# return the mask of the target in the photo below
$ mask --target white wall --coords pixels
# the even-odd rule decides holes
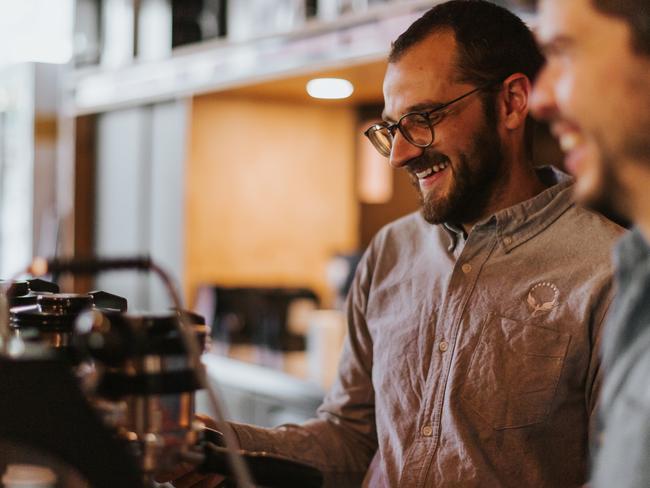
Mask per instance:
[[[149,106],[108,112],[98,117],[98,133],[95,209],[95,253],[99,256],[118,256],[151,255],[154,260],[172,274],[177,282],[182,273],[183,237],[183,172],[185,141],[186,105],[182,100]],[[96,282],[97,288],[124,296],[129,299],[129,309],[162,311],[170,305],[165,292],[154,277],[130,272],[119,272],[99,276]]]

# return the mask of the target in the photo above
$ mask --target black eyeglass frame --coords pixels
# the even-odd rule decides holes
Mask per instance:
[[[390,124],[374,124],[363,132],[378,152],[386,157],[390,157],[395,132],[399,129],[400,132],[409,143],[417,147],[426,148],[432,145],[435,139],[433,127],[442,121],[445,114],[443,111],[452,105],[466,98],[475,93],[490,88],[499,82],[494,81],[481,85],[467,92],[452,100],[427,111],[417,111],[409,112],[401,116],[397,122]],[[405,118],[414,115],[418,115],[423,117],[428,123],[431,135],[431,140],[425,144],[418,143],[412,140],[407,131],[403,130],[401,123]],[[391,138],[391,146],[387,152],[374,142],[373,137],[373,133],[383,129],[387,130]],[[432,114],[441,115],[437,120],[432,120]]]

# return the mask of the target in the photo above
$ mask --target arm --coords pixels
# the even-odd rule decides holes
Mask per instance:
[[[372,275],[371,262],[372,246],[360,262],[346,303],[348,331],[339,365],[337,379],[318,410],[316,418],[301,425],[285,425],[271,429],[241,424],[230,423],[240,448],[252,451],[266,451],[317,467],[324,474],[324,485],[339,488],[347,486],[359,486],[377,449],[374,404],[374,389],[372,384],[373,342],[365,321],[367,299]],[[199,486],[218,486],[218,479],[211,483],[208,478],[187,466],[180,466],[173,474],[162,477],[159,481],[172,479],[176,488],[193,488]],[[211,428],[218,428],[210,419],[200,417]]]
[[[602,341],[606,326],[608,313],[614,299],[608,286],[608,293],[600,300],[603,304],[594,316],[594,324],[591,333],[591,355],[587,375],[585,396],[587,413],[589,420],[589,439],[590,453],[592,458],[598,448],[599,440],[601,433],[601,427],[598,421],[601,388],[603,379],[602,354]]]
[[[359,265],[347,302],[348,333],[339,364],[337,380],[318,409],[317,418],[300,425],[285,425],[272,429],[236,424],[232,425],[242,449],[262,450],[281,455],[318,467],[325,475],[325,485],[344,486],[348,484],[359,485],[377,448],[374,406],[374,391],[371,378],[373,344],[365,320],[367,297],[371,275],[368,252]]]

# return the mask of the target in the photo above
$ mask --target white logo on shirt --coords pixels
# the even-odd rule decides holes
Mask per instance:
[[[551,310],[558,304],[559,292],[558,288],[553,283],[547,282],[540,282],[532,287],[528,294],[527,301],[532,313],[533,318],[543,313],[547,313]]]

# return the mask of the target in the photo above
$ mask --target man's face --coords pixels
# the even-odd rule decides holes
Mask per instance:
[[[419,193],[424,219],[433,224],[448,222],[458,224],[473,223],[483,217],[489,202],[495,197],[496,190],[503,178],[502,152],[495,124],[487,120],[481,101],[482,93],[478,92],[451,106],[442,120],[434,128],[435,136],[433,144],[427,148],[420,148],[410,144],[398,130],[395,134],[390,161],[394,167],[402,167],[406,169]],[[384,81],[384,95],[385,101],[384,120],[394,122],[407,112],[431,110],[475,88],[475,86],[457,81],[456,54],[456,43],[453,33],[446,31],[432,35],[409,49],[395,62],[389,64]]]
[[[650,60],[633,52],[630,29],[622,19],[606,15],[596,10],[589,0],[542,0],[539,13],[538,39],[547,57],[547,63],[538,77],[533,93],[532,106],[535,114],[552,122],[552,129],[565,153],[566,168],[577,177],[576,195],[581,201],[606,210],[611,210],[630,217],[630,202],[625,180],[625,169],[634,164],[648,164],[650,156]]]

